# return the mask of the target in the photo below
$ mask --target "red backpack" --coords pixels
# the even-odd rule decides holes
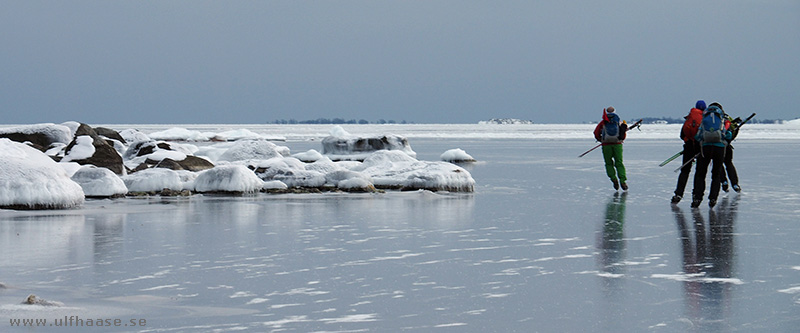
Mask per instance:
[[[703,117],[703,111],[695,108],[694,108],[689,112],[691,113],[684,118],[686,119],[682,128],[681,134],[681,138],[685,141],[693,140],[698,131],[700,125],[701,125]]]

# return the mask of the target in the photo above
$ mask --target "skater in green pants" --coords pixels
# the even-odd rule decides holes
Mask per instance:
[[[615,109],[610,105],[608,108],[604,109],[603,120],[599,122],[594,131],[594,135],[597,141],[601,142],[605,164],[606,172],[614,187],[617,191],[620,187],[624,190],[628,191],[627,179],[625,169],[623,162],[623,142],[626,137],[627,125],[624,121],[620,122],[619,116],[615,113]]]

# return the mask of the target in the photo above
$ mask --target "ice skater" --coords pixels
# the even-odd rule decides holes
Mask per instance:
[[[623,142],[626,137],[627,127],[627,123],[621,122],[613,106],[609,106],[604,110],[602,119],[595,128],[594,133],[595,139],[601,143],[606,172],[616,191],[621,187],[624,191],[628,190],[627,180],[625,167],[623,163]]]
[[[706,181],[706,176],[709,164],[713,162],[711,174],[711,185],[709,191],[709,207],[715,207],[720,189],[721,177],[727,142],[731,140],[732,135],[730,131],[725,128],[723,117],[723,110],[721,104],[713,101],[708,107],[704,114],[702,122],[696,135],[696,139],[702,144],[701,153],[697,160],[697,165],[694,179],[693,198],[691,206],[694,208],[698,207],[702,201],[705,189]]]
[[[702,150],[700,144],[695,137],[703,117],[703,112],[707,108],[704,100],[698,100],[694,108],[691,109],[688,115],[684,117],[685,121],[680,132],[680,138],[684,141],[683,150],[683,166],[680,171],[676,188],[673,196],[671,200],[672,204],[677,204],[682,198],[693,165],[689,162]]]
[[[721,178],[721,186],[723,191],[728,192],[729,185],[728,180],[729,178],[731,187],[737,193],[741,191],[741,187],[739,185],[739,180],[737,172],[732,160],[733,160],[733,150],[732,141],[736,139],[742,119],[738,117],[736,119],[732,119],[729,115],[725,114],[726,119],[726,123],[732,135],[731,140],[727,142],[724,163],[724,169],[720,176]]]

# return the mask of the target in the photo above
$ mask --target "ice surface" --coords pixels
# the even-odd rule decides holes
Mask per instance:
[[[442,152],[457,145],[482,161],[465,167],[476,181],[475,192],[466,194],[388,191],[382,194],[259,194],[243,197],[193,196],[189,198],[160,198],[88,201],[79,209],[41,213],[0,210],[0,280],[10,287],[0,292],[0,318],[28,318],[45,313],[18,305],[29,293],[64,303],[69,312],[45,312],[51,317],[76,314],[88,317],[148,318],[148,331],[349,331],[570,332],[723,332],[727,331],[792,332],[799,326],[800,262],[797,215],[800,211],[799,180],[794,175],[800,154],[798,139],[737,139],[734,159],[744,192],[723,193],[716,208],[691,209],[685,200],[673,208],[669,202],[678,175],[657,164],[682,148],[675,131],[667,139],[629,139],[624,146],[630,189],[626,194],[615,192],[605,174],[600,151],[576,158],[594,144],[592,137],[564,140],[474,138],[451,140],[434,136],[449,132],[447,125],[426,134],[419,129],[413,142],[420,161],[437,160]],[[320,161],[312,168],[319,173],[355,169],[362,163]],[[319,147],[319,141],[287,141],[297,152]],[[386,157],[389,168],[415,162],[411,159]],[[381,132],[383,127],[371,126],[363,132]],[[515,131],[496,129],[497,135]]]
[[[80,168],[70,178],[79,184],[83,190],[84,194],[88,197],[104,197],[121,196],[128,193],[128,189],[121,178],[108,169],[88,165]]]
[[[84,194],[80,186],[69,178],[64,169],[45,154],[24,144],[19,143],[0,137],[0,207],[39,208],[69,208],[81,205],[84,200]]]

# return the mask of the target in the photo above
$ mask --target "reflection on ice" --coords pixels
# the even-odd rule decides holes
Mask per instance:
[[[687,314],[693,326],[700,331],[730,329],[730,327],[720,327],[728,315],[734,286],[743,284],[742,280],[735,278],[734,233],[739,195],[732,200],[725,196],[717,209],[708,211],[708,226],[700,209],[692,209],[692,217],[694,229],[693,237],[682,210],[677,207],[672,207],[680,234],[683,251],[683,275],[673,278],[684,283]]]

